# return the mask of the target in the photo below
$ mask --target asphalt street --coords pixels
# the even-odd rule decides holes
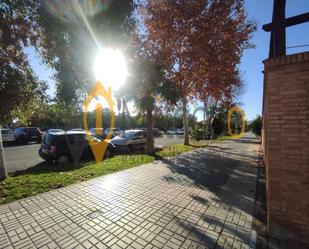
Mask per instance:
[[[30,143],[26,145],[17,145],[5,146],[4,149],[5,158],[6,164],[6,168],[8,172],[13,172],[29,168],[30,167],[34,166],[44,161],[39,157],[38,153],[39,147],[40,149],[40,144],[34,144]]]
[[[8,172],[13,172],[23,170],[34,166],[44,161],[39,157],[38,153],[39,147],[40,149],[40,144],[32,143],[24,145],[13,145],[5,146],[4,150],[5,154],[6,166]],[[165,135],[161,137],[155,138],[155,146],[167,146],[171,144],[178,144],[183,142],[183,135]]]

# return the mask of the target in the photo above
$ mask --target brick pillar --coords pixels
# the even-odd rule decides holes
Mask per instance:
[[[264,140],[266,171],[267,207],[268,232],[270,236],[278,238],[285,243],[304,246],[306,249],[309,244],[309,52],[268,59],[264,61],[265,86],[264,93],[264,108],[263,113],[265,142]]]

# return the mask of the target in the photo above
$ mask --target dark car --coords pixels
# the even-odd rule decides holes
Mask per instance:
[[[101,143],[108,143],[107,148],[104,155],[104,159],[110,157],[114,152],[114,146],[112,143],[108,142],[93,134],[86,134],[86,132],[80,131],[68,131],[66,132],[53,132],[46,134],[42,142],[41,148],[39,149],[39,153],[40,157],[47,161],[54,161],[57,163],[66,163],[73,160],[72,153],[82,153],[78,157],[83,160],[84,159],[94,159],[94,155],[91,148],[91,145],[95,145]]]
[[[153,133],[155,137],[159,137],[162,136],[162,135],[159,129],[157,128],[153,128]]]
[[[38,142],[36,143],[41,143],[42,139],[42,134],[39,128],[35,127],[19,127],[14,130],[15,138],[16,136],[16,141],[20,143],[27,143],[33,141]]]

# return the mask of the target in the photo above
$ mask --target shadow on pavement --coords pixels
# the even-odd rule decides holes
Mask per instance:
[[[167,166],[171,172],[168,176],[163,177],[167,182],[171,182],[187,186],[192,186],[207,190],[213,193],[206,199],[198,195],[191,195],[192,199],[206,207],[219,208],[223,208],[228,214],[229,212],[238,215],[242,213],[251,215],[253,219],[261,219],[256,212],[255,208],[257,197],[256,188],[258,180],[257,174],[258,170],[257,160],[259,156],[253,156],[246,154],[237,153],[231,148],[223,148],[219,146],[209,146],[207,152],[202,153],[198,152],[185,154],[175,159],[160,158]],[[232,235],[236,235],[241,241],[245,242],[249,245],[251,242],[251,230],[247,228],[238,230],[236,226],[221,219],[216,218],[215,215],[207,215],[207,211],[202,215],[202,219],[216,228],[213,235],[206,233],[206,229],[175,216],[176,221],[194,238],[207,247],[220,249],[224,248],[224,244],[218,244],[217,239],[223,231]],[[249,144],[258,144],[255,139],[242,139],[233,141]]]
[[[38,145],[39,147],[40,143],[34,142],[23,143],[13,142],[4,142],[3,145],[3,147],[8,148],[15,147],[19,147],[33,145]]]
[[[259,144],[261,143],[259,139],[258,141],[256,138],[247,138],[243,139],[234,139],[232,140],[239,143],[254,144]]]
[[[250,232],[246,232],[245,230],[235,230],[235,227],[231,226],[216,218],[205,215],[203,215],[203,220],[209,224],[209,226],[214,227],[214,230],[205,231],[205,228],[196,226],[190,223],[185,220],[180,219],[179,217],[175,216],[173,217],[176,219],[176,223],[189,232],[189,238],[194,241],[199,241],[199,243],[207,248],[224,249],[222,248],[237,248],[230,245],[226,247],[225,243],[226,235],[224,235],[229,233],[234,236],[238,238],[238,241],[247,242],[247,244],[250,244],[251,236]],[[220,243],[217,241],[221,235]],[[225,232],[222,237],[222,232]],[[246,247],[238,247],[241,248],[248,248]]]
[[[28,168],[24,170],[17,171],[12,173],[9,173],[10,176],[15,176],[31,174],[39,174],[46,173],[59,172],[70,171],[84,166],[85,165],[80,165],[76,166],[72,163],[67,164],[63,165],[59,165],[55,163],[45,161],[40,163],[39,163],[32,167]]]
[[[166,164],[173,174],[166,180],[171,180],[171,178],[181,184],[185,181],[192,182],[192,184],[201,188],[207,188],[209,191],[217,193],[222,187],[229,178],[237,164],[234,160],[225,161],[228,159],[218,156],[208,155],[199,155],[191,154],[186,156],[177,158],[176,160],[171,160],[163,158],[161,160]],[[228,162],[229,167],[224,166]],[[206,163],[208,167],[204,167]],[[184,178],[178,176],[186,176]]]
[[[221,152],[226,154],[238,156],[252,159],[256,159],[257,161],[258,157],[257,156],[253,156],[241,154],[240,153],[232,152],[228,151],[227,153],[227,148],[223,148],[216,146],[209,146],[209,149],[216,152]]]
[[[211,149],[215,149],[224,150],[222,151],[232,150],[230,148],[217,146],[211,145],[209,145],[208,148]]]

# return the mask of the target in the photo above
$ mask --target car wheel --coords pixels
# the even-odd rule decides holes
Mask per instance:
[[[19,139],[18,137],[16,141],[20,144],[24,144],[25,142],[23,138],[19,137]]]
[[[56,163],[59,164],[64,164],[69,162],[69,157],[66,155],[61,155],[56,158]]]
[[[111,157],[112,153],[110,150],[106,150],[104,155],[104,159],[107,159]]]
[[[127,147],[127,151],[130,153],[132,153],[134,150],[132,145],[128,145]]]

